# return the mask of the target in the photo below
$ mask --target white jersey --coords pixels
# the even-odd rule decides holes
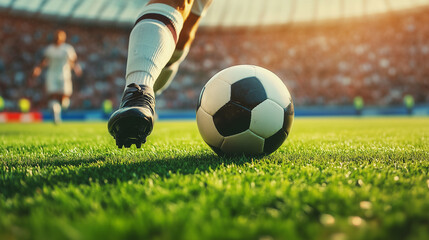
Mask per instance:
[[[48,60],[47,76],[46,83],[47,93],[58,93],[66,95],[71,95],[72,91],[71,72],[71,62],[75,61],[77,57],[74,48],[68,44],[64,43],[59,46],[53,44],[49,45],[45,51],[45,56]]]

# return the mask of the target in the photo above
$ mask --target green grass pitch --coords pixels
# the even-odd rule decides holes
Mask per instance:
[[[429,239],[429,118],[393,118],[296,118],[292,130],[292,134],[278,151],[262,159],[232,158],[221,158],[215,155],[201,139],[195,122],[158,122],[143,149],[117,149],[107,131],[106,123],[65,123],[59,126],[48,123],[38,124],[0,124],[0,239],[265,239],[333,239]]]

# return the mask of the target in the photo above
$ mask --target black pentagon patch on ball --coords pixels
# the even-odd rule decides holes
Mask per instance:
[[[250,127],[251,113],[248,109],[233,102],[228,102],[214,114],[213,119],[215,126],[219,133],[223,136],[229,136],[240,133],[246,130]]]
[[[198,99],[196,110],[197,111],[198,111],[199,107],[200,109],[202,97],[204,93],[206,87],[204,85],[203,89],[202,89]]]
[[[245,78],[236,82],[231,85],[231,101],[236,103],[251,110],[259,104],[267,99],[267,95],[265,90],[263,86],[259,80],[255,77],[248,77],[250,78]]]
[[[288,135],[287,134],[283,129],[280,129],[279,131],[270,137],[266,139],[265,138],[264,147],[264,153],[268,155],[269,154],[270,154],[279,148],[286,139]]]
[[[283,129],[288,135],[290,132],[290,131],[294,118],[294,106],[292,100],[291,102],[284,110],[284,116]]]

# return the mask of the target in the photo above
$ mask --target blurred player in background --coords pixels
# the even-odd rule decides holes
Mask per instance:
[[[141,144],[146,142],[146,138],[152,131],[154,122],[155,106],[155,94],[158,94],[168,86],[174,77],[180,64],[185,58],[194,39],[201,18],[213,0],[150,0],[138,17],[130,35],[129,44],[125,88],[119,110],[113,113],[108,122],[108,130],[115,139],[118,147],[130,147],[133,143],[139,148]]]
[[[41,73],[43,68],[47,66],[46,81],[46,90],[49,100],[49,105],[53,112],[54,116],[54,122],[57,124],[61,122],[61,108],[68,108],[70,104],[70,97],[72,93],[72,75],[71,71],[73,70],[78,77],[83,73],[80,66],[77,62],[77,56],[73,47],[66,43],[66,33],[62,30],[56,30],[54,38],[54,43],[50,44],[45,50],[43,59],[40,64],[35,67],[33,71],[33,77],[38,77]]]

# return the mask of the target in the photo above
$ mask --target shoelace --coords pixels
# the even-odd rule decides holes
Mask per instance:
[[[127,86],[127,90],[124,93],[122,100],[121,107],[132,107],[136,106],[149,108],[152,112],[153,113],[154,113],[154,109],[155,100],[152,93],[150,88],[146,86],[139,86],[136,84],[131,84]]]

